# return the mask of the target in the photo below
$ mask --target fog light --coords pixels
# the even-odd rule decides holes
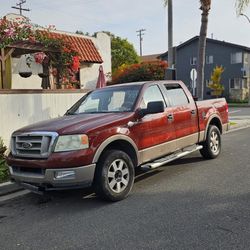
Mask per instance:
[[[67,179],[65,180],[71,179],[75,179],[75,171],[56,171],[55,174],[55,179]]]

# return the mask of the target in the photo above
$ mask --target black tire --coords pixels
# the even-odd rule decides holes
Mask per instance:
[[[123,199],[128,196],[132,188],[134,181],[134,167],[133,163],[131,159],[125,152],[118,150],[108,150],[102,155],[97,164],[95,175],[94,186],[96,194],[101,198],[105,200],[112,201],[118,201]]]
[[[213,125],[209,125],[207,134],[206,139],[202,144],[203,148],[200,151],[201,155],[206,159],[212,159],[217,158],[221,151],[221,135],[220,131],[217,127]]]

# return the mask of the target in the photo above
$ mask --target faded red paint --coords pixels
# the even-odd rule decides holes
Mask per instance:
[[[225,99],[217,99],[195,102],[187,88],[182,82],[178,82],[184,90],[190,102],[188,105],[184,105],[180,107],[167,107],[163,113],[148,115],[139,120],[136,111],[140,104],[140,99],[147,87],[153,84],[158,84],[162,89],[161,85],[167,82],[149,82],[144,83],[133,112],[96,114],[87,114],[63,117],[31,125],[21,129],[17,132],[52,131],[56,132],[60,135],[76,134],[83,133],[88,135],[90,145],[89,149],[58,153],[52,152],[48,159],[27,159],[15,158],[10,154],[7,160],[8,164],[12,166],[35,168],[65,168],[76,167],[91,164],[95,154],[100,145],[106,140],[112,136],[117,135],[124,135],[132,139],[139,151],[154,146],[203,131],[207,128],[208,122],[211,116],[216,115],[220,118],[222,125],[228,123],[228,108]],[[168,114],[172,114],[174,118],[173,122],[167,120]],[[136,124],[131,127],[127,126],[130,120]],[[191,114],[192,110],[196,114]]]

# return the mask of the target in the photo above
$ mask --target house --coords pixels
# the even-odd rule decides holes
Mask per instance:
[[[99,72],[100,65],[102,65],[105,74],[111,73],[111,39],[106,33],[100,32],[97,33],[96,37],[92,37],[63,31],[52,30],[50,34],[53,38],[64,41],[71,44],[74,48],[78,55],[80,63],[80,70],[76,77],[80,88],[83,89],[93,89],[95,88]],[[7,85],[8,89],[41,89],[41,85],[43,80],[39,77],[39,73],[43,72],[42,64],[37,64],[34,60],[30,60],[28,70],[32,72],[31,76],[26,78],[20,76],[20,71],[27,71],[27,66],[26,64],[27,60],[33,56],[35,52],[40,51],[46,52],[47,48],[43,48],[38,44],[34,44],[24,41],[9,45],[7,52],[11,50],[10,56],[6,59]],[[6,15],[6,19],[14,21],[26,18],[23,16],[13,14]],[[50,68],[48,80],[52,89],[56,88],[56,83]],[[31,24],[33,29],[45,30],[44,28]],[[2,84],[0,76],[0,87]]]
[[[162,60],[158,57],[162,54],[149,54],[151,55],[147,55],[141,56],[139,57],[140,61],[140,62],[145,63],[158,62]]]
[[[250,47],[248,47],[223,41],[207,38],[205,70],[204,98],[211,98],[210,94],[211,90],[207,87],[210,81],[211,74],[216,65],[222,66],[226,69],[222,75],[221,82],[225,89],[224,88],[223,96],[232,100],[240,100],[240,101],[248,99],[250,82]],[[197,57],[199,37],[196,36],[174,48],[175,49],[175,58],[176,78],[183,81],[187,85],[190,90],[192,90],[192,83],[190,77],[190,73],[192,69],[197,67]],[[160,56],[160,59],[167,60],[167,52]]]

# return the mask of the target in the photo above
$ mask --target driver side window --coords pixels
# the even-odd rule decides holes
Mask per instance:
[[[162,101],[164,103],[164,107],[166,107],[164,99],[160,90],[158,86],[157,85],[153,85],[153,86],[148,87],[144,93],[144,94],[141,101],[140,106],[141,109],[145,109],[147,108],[147,104],[150,102],[158,101]]]

